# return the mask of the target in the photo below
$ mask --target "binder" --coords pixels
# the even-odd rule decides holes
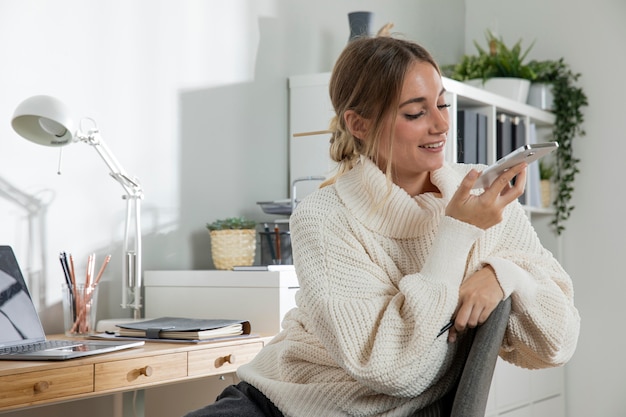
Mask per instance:
[[[478,160],[477,119],[477,114],[475,111],[467,110],[459,110],[457,114],[457,122],[458,126],[457,131],[457,161],[463,163],[476,164]]]
[[[496,129],[496,151],[497,159],[499,159],[511,152],[513,150],[512,143],[512,125],[510,116],[504,114],[500,114],[497,116]]]
[[[488,119],[486,115],[479,113],[477,115],[477,141],[478,143],[477,162],[481,164],[488,164],[488,144],[488,130],[487,123]]]
[[[524,119],[518,116],[512,118],[512,139],[513,149],[516,149],[526,144],[526,128]]]

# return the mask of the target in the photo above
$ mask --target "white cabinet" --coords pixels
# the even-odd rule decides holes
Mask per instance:
[[[175,316],[197,318],[241,319],[250,321],[252,332],[265,336],[273,336],[281,330],[281,322],[285,314],[295,306],[295,294],[299,287],[295,270],[279,271],[239,271],[197,270],[193,271],[144,271],[146,317],[154,318],[164,316]]]
[[[299,137],[293,137],[295,133],[327,130],[333,113],[328,91],[329,73],[318,74],[294,76],[289,78],[289,118],[290,180],[307,175],[328,175],[334,166],[329,157],[328,150],[330,133]],[[525,370],[499,360],[495,372],[487,408],[487,416],[526,417],[564,417],[564,373],[562,368],[534,371]],[[497,116],[503,113],[513,117],[521,118],[526,126],[536,125],[538,142],[549,140],[555,118],[553,114],[444,77],[443,82],[447,92],[451,123],[446,153],[447,160],[455,162],[457,153],[457,110],[470,109],[487,116],[487,163],[496,161],[496,144]],[[526,210],[543,244],[559,258],[561,253],[558,237],[551,231],[552,210],[527,206]],[[298,198],[302,197],[313,190],[312,186],[309,190],[298,190]],[[538,184],[529,182],[526,188],[529,194]],[[526,129],[525,144],[530,142],[530,129]]]

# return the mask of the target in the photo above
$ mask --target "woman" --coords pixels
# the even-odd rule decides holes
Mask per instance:
[[[336,116],[332,124],[331,156],[341,165],[338,176],[300,203],[290,219],[294,262],[301,287],[297,297],[298,308],[289,312],[283,323],[284,330],[248,364],[239,368],[238,374],[244,383],[226,390],[221,400],[193,415],[216,415],[215,408],[259,404],[266,410],[232,415],[317,416],[401,416],[444,415],[464,358],[463,331],[484,322],[502,299],[512,297],[512,310],[501,352],[503,359],[530,369],[562,365],[573,355],[579,331],[579,316],[573,304],[572,281],[551,254],[542,247],[517,199],[524,191],[525,163],[503,173],[488,190],[470,191],[479,174],[473,166],[445,163],[444,150],[450,123],[440,71],[428,52],[415,43],[388,37],[358,39],[350,42],[339,58],[331,76],[330,93]],[[436,337],[440,330],[453,317],[454,325],[445,337]]]

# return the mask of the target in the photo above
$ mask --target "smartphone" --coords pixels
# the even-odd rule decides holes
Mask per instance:
[[[500,159],[485,169],[478,178],[472,188],[488,188],[498,176],[507,170],[520,163],[525,162],[529,164],[534,161],[550,153],[558,148],[558,142],[547,142],[543,143],[533,144],[523,146],[513,151]]]

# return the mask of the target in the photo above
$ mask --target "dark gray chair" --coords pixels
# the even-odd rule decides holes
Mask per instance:
[[[458,384],[452,407],[451,417],[484,417],[489,392],[499,351],[507,325],[511,308],[511,301],[508,297],[500,303],[485,322],[475,330],[471,347]]]

